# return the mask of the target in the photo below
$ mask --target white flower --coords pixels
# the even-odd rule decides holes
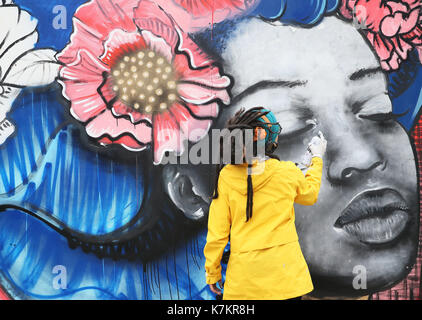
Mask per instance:
[[[22,10],[10,0],[0,0],[0,145],[4,143],[14,132],[15,128],[12,122],[6,118],[6,114],[10,111],[13,103],[23,88],[27,87],[48,85],[54,81],[58,75],[60,65],[56,61],[55,57],[56,51],[49,49],[43,49],[35,50],[34,47],[38,40],[37,25],[37,20],[33,18],[27,11]]]

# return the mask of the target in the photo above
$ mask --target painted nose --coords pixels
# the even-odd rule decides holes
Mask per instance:
[[[358,131],[346,130],[338,137],[329,139],[333,143],[329,143],[327,147],[326,160],[328,165],[327,176],[328,180],[334,184],[343,184],[348,183],[365,178],[365,175],[370,175],[376,168],[383,169],[385,168],[386,163],[381,154],[377,149],[378,146],[370,141],[361,137]]]

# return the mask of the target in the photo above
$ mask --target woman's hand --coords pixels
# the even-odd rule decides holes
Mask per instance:
[[[221,289],[218,288],[217,285],[217,283],[213,284],[210,284],[209,286],[211,291],[217,295],[221,295],[222,293],[221,288],[222,290],[224,288],[224,284],[222,280],[221,279],[218,283]]]
[[[322,158],[326,152],[327,142],[323,135],[321,131],[320,130],[318,136],[313,137],[311,141],[308,146],[308,149],[311,153],[313,158],[314,157],[316,156]]]

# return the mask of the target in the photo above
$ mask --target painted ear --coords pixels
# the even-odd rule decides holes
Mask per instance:
[[[163,171],[163,183],[165,191],[177,208],[181,210],[186,217],[191,220],[199,221],[205,218],[208,214],[209,204],[200,196],[195,193],[193,184],[191,178],[180,171],[177,165],[167,165]]]
[[[267,134],[266,130],[260,127],[256,127],[254,131],[254,141],[258,141],[263,140],[266,138]]]

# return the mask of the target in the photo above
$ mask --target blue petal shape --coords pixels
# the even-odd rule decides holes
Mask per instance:
[[[72,229],[80,233],[92,235],[101,235],[109,233],[126,225],[136,216],[142,205],[144,197],[144,179],[143,164],[125,164],[102,156],[83,145],[79,132],[66,119],[63,106],[56,101],[57,93],[54,89],[45,93],[36,95],[31,92],[26,92],[16,102],[11,116],[17,127],[16,136],[8,141],[0,150],[0,205],[12,205],[30,210],[60,228]]]
[[[280,19],[280,21],[284,23],[304,25],[312,25],[321,21],[325,14],[332,13],[337,7],[340,1],[336,0],[274,0],[268,1],[262,0],[253,13],[253,15],[259,15],[266,19],[273,20]]]
[[[40,216],[53,225],[57,220],[69,228],[94,235],[99,235],[114,230],[136,216],[142,204],[146,172],[137,157],[134,162],[112,160],[83,146],[78,130],[68,122],[67,109],[56,101],[57,92],[53,87],[45,92],[36,94],[26,89],[14,105],[14,112],[10,116],[16,124],[18,129],[15,137],[2,147],[0,157],[0,176],[4,185],[0,197],[0,227],[2,231],[0,238],[0,283],[14,299],[214,299],[205,282],[203,248],[205,241],[205,231],[173,248],[175,244],[170,240],[174,234],[187,234],[186,227],[176,220],[170,208],[162,208],[161,219],[156,222],[157,232],[153,230],[141,235],[140,240],[148,243],[147,248],[156,243],[166,246],[168,250],[156,260],[146,263],[140,261],[134,262],[123,259],[116,261],[107,258],[101,259],[90,253],[86,253],[79,247],[72,251],[66,238],[35,217]],[[63,290],[54,289],[53,282],[55,275],[52,271],[56,265],[65,266],[67,271],[67,288]],[[151,205],[157,209],[163,205],[155,202]],[[23,209],[36,213],[32,217]],[[23,210],[8,209],[12,205]],[[138,220],[142,224],[142,215]]]
[[[163,299],[167,300],[176,299],[214,299],[204,280],[205,271],[204,266],[205,261],[201,253],[205,244],[206,231],[202,231],[195,240],[187,240],[157,260],[146,263],[123,261],[113,261],[109,259],[98,259],[93,255],[84,253],[81,249],[72,250],[68,247],[66,239],[35,218],[16,210],[8,210],[0,213],[0,229],[8,231],[0,233],[0,283],[15,299]],[[55,289],[53,283],[56,276],[52,269],[58,265],[65,267],[66,273],[66,289]]]

